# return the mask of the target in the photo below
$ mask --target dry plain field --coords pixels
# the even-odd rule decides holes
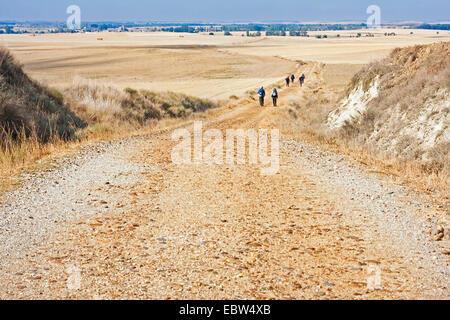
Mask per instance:
[[[32,77],[46,84],[60,88],[70,86],[74,78],[105,82],[123,88],[128,87],[161,91],[170,90],[207,98],[225,99],[233,95],[242,96],[246,91],[278,81],[295,69],[298,60],[322,62],[339,66],[335,71],[335,81],[342,85],[361,65],[386,56],[392,48],[450,40],[450,33],[442,31],[438,35],[435,31],[382,29],[375,32],[375,38],[353,38],[359,31],[345,32],[326,32],[329,39],[317,39],[313,36],[324,32],[311,33],[311,38],[283,37],[271,37],[253,38],[243,37],[241,33],[236,33],[231,37],[226,37],[221,34],[210,36],[206,34],[134,33],[68,34],[44,35],[0,35],[0,44],[10,49]],[[394,32],[398,35],[394,37],[384,37],[385,32]],[[364,36],[367,31],[360,31]]]

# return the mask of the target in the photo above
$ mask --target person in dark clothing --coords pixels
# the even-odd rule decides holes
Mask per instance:
[[[295,75],[293,74],[291,74],[291,81],[294,85],[295,79]]]
[[[258,92],[260,105],[262,107],[264,106],[264,102],[265,94],[266,94],[264,89],[262,86],[261,88]]]
[[[290,80],[289,76],[285,79],[286,83],[286,85],[288,88],[290,84]]]
[[[303,73],[299,79],[300,87],[302,87],[304,83],[305,79],[305,75]]]
[[[273,105],[274,107],[278,107],[277,106],[278,93],[276,88],[274,88],[272,93]]]

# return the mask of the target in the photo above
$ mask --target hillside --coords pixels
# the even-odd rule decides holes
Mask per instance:
[[[377,151],[405,160],[417,160],[423,163],[424,168],[432,172],[440,171],[448,175],[449,171],[450,129],[450,42],[429,45],[422,45],[400,49],[395,49],[387,58],[369,65],[364,68],[353,77],[344,97],[337,108],[328,115],[327,126],[347,139],[352,139]]]
[[[8,51],[0,48],[0,134],[2,137],[2,141],[7,141],[7,137],[19,138],[24,131],[27,136],[35,135],[39,141],[44,142],[48,141],[52,136],[57,135],[61,138],[66,139],[70,139],[78,128],[82,128],[87,125],[70,110],[68,106],[64,104],[63,97],[56,91],[53,92],[32,80],[23,72],[22,68]]]

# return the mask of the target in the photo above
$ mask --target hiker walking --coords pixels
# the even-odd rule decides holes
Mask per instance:
[[[272,93],[273,105],[274,107],[278,107],[277,106],[278,93],[276,88],[274,88]]]
[[[264,102],[265,94],[266,94],[264,89],[262,86],[261,88],[258,92],[260,105],[262,107],[264,106]]]
[[[302,87],[304,83],[305,79],[305,75],[303,73],[299,79],[300,88],[301,87]]]
[[[291,81],[294,85],[295,78],[295,75],[293,74],[291,74]]]
[[[288,77],[290,76],[286,77],[285,82],[286,80],[286,86],[289,87],[290,83],[290,77]]]

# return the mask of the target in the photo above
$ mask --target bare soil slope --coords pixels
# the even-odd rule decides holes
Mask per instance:
[[[371,146],[382,153],[391,154],[401,159],[422,161],[430,170],[445,171],[449,176],[450,130],[450,42],[419,46],[394,50],[388,58],[369,65],[355,75],[340,106],[328,116],[328,125],[335,130],[341,130],[344,135],[361,143]]]

